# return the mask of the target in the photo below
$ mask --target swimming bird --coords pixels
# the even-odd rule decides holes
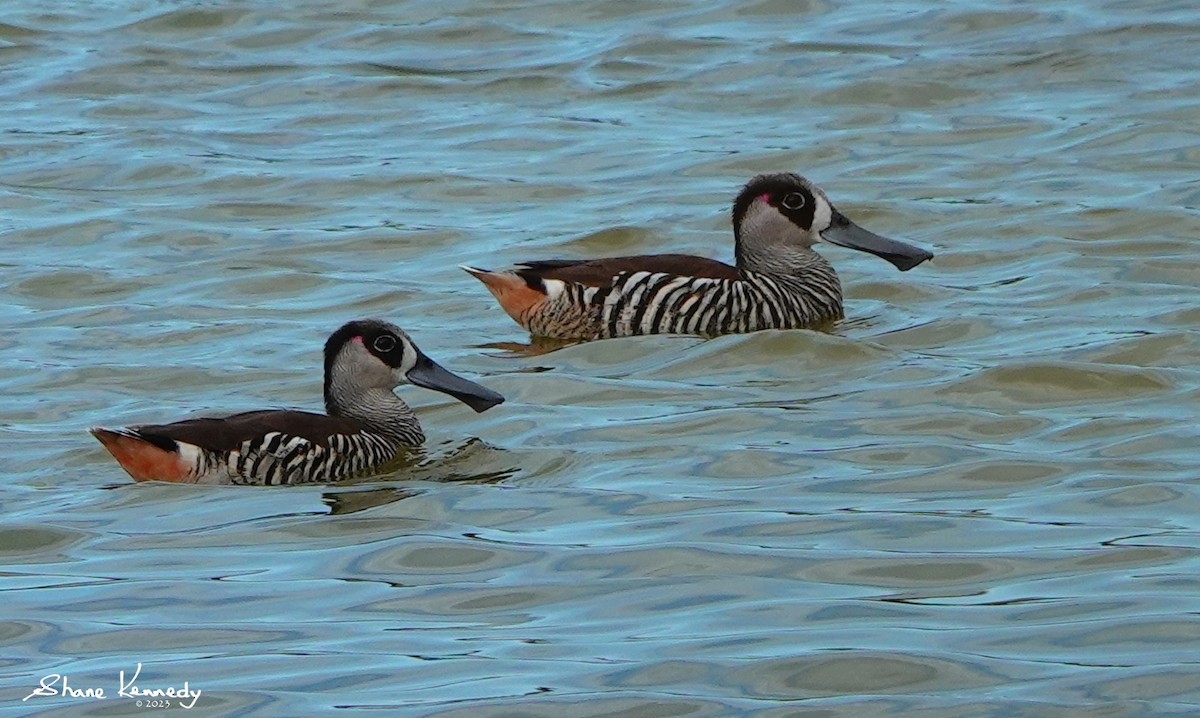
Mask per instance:
[[[464,265],[463,269],[482,282],[511,317],[533,335],[582,340],[662,333],[712,336],[769,329],[814,328],[843,318],[842,288],[835,270],[813,247],[819,240],[872,253],[906,271],[933,257],[932,252],[869,232],[851,221],[831,204],[823,190],[805,178],[791,173],[757,175],[739,192],[732,206],[736,266],[697,256],[674,254],[617,257],[587,260],[545,260],[520,263],[510,270],[492,271]]]
[[[324,347],[324,394],[326,414],[284,409],[251,411],[220,418],[196,418],[163,425],[143,425],[112,429],[96,427],[90,430],[134,480],[218,484],[291,484],[334,481],[366,473],[395,458],[406,447],[420,446],[425,436],[412,409],[392,392],[398,385],[410,383],[448,394],[480,413],[504,401],[502,395],[451,373],[427,357],[397,325],[378,319],[364,319],[348,322],[331,334]]]

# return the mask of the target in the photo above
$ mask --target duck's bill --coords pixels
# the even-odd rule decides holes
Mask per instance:
[[[406,376],[413,384],[450,395],[467,405],[477,412],[482,412],[503,402],[503,396],[487,388],[451,373],[421,353],[415,366],[407,372]]]
[[[831,226],[820,234],[823,239],[834,244],[874,254],[892,263],[901,271],[906,271],[933,257],[932,253],[910,244],[878,235],[860,227],[835,210]]]

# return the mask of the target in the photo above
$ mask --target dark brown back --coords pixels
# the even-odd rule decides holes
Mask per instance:
[[[550,279],[583,284],[589,286],[608,286],[618,274],[643,271],[693,277],[724,279],[737,279],[741,276],[737,268],[719,261],[690,255],[676,254],[662,254],[605,258],[586,260],[549,260],[524,262],[517,267],[516,272],[534,289],[542,290],[541,280]]]
[[[335,434],[354,434],[360,430],[360,425],[354,420],[295,410],[260,410],[236,414],[222,418],[196,418],[163,425],[141,425],[133,428],[145,439],[165,449],[173,450],[171,443],[177,441],[192,444],[211,451],[228,451],[238,448],[243,442],[274,432],[303,438],[317,445],[326,446],[328,437]]]

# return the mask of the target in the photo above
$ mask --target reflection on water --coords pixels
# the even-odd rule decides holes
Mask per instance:
[[[494,484],[519,474],[519,467],[479,470],[484,466],[495,467],[503,460],[503,450],[488,445],[476,437],[449,449],[439,448],[435,455],[429,456],[422,451],[403,456],[383,467],[378,473],[341,482],[322,496],[322,501],[330,507],[332,514],[354,513],[410,498],[423,492],[410,486],[415,482]],[[381,485],[392,481],[404,482],[404,485]]]
[[[478,345],[474,348],[483,349],[491,349],[501,351],[503,356],[508,356],[514,358],[521,358],[534,357],[549,353],[581,342],[577,340],[570,340],[530,335],[526,342],[507,341],[493,342]],[[534,367],[534,371],[543,370]]]
[[[330,507],[330,513],[334,515],[355,513],[413,497],[419,495],[419,490],[402,487],[377,487],[357,490],[330,492],[323,495],[322,501]]]
[[[1192,6],[1046,3],[1022,8],[918,3],[525,3],[391,4],[182,6],[117,3],[13,7],[0,24],[6,66],[0,184],[0,361],[4,580],[2,715],[92,715],[136,708],[123,699],[23,698],[50,672],[105,687],[140,661],[146,685],[192,685],[207,715],[309,715],[352,705],[411,715],[903,715],[1145,716],[1196,714],[1196,463],[1200,310],[1196,310],[1195,56],[1196,23]],[[933,249],[937,259],[908,274],[839,247],[822,248],[844,281],[847,319],[830,329],[704,339],[660,336],[576,344],[530,340],[457,265],[504,266],[523,259],[684,252],[730,261],[728,200],[751,175],[796,170],[825,187],[857,222]],[[357,316],[383,316],[410,328],[430,352],[509,398],[481,416],[450,400],[401,389],[431,437],[424,450],[384,474],[338,485],[269,488],[132,485],[85,429],[272,405],[316,409],[321,344],[331,328]]]

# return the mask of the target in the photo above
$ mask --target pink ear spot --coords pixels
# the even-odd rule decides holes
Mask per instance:
[[[758,197],[758,199],[766,203],[770,203],[770,195],[766,193],[764,193]]]
[[[361,336],[355,336],[351,338],[351,342],[356,343],[360,345],[364,345],[363,337]]]

